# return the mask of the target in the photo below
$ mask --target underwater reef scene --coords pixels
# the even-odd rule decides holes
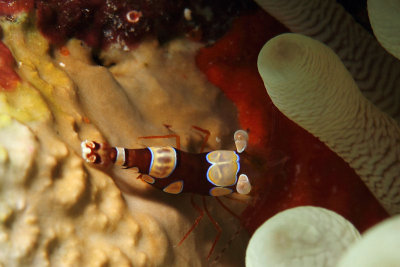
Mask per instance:
[[[393,118],[398,119],[397,100],[391,96],[392,89],[398,87],[398,60],[383,52],[375,53],[375,46],[361,42],[376,42],[369,26],[365,5],[360,9],[340,1],[356,18],[357,23],[337,1],[309,1],[301,6],[295,1],[224,1],[189,0],[169,1],[127,1],[105,0],[78,1],[9,0],[0,2],[1,41],[0,50],[0,266],[244,266],[247,246],[252,235],[265,222],[296,222],[302,214],[326,223],[318,230],[333,238],[343,238],[340,249],[330,243],[325,247],[333,250],[325,266],[334,266],[345,249],[365,231],[397,212],[397,180],[389,184],[367,182],[397,170],[396,163],[364,160],[363,154],[372,153],[381,143],[355,147],[361,156],[352,161],[352,149],[343,145],[348,138],[354,141],[351,128],[332,142],[329,138],[338,132],[318,128],[306,120],[328,113],[335,110],[328,105],[319,112],[293,112],[283,99],[293,97],[307,104],[306,94],[286,93],[282,88],[303,87],[301,82],[287,85],[317,60],[312,56],[296,65],[293,54],[283,50],[309,52],[315,41],[303,34],[327,44],[321,51],[334,66],[343,64],[352,75],[332,73],[332,84],[341,82],[356,92],[359,88],[369,100]],[[235,150],[234,131],[244,129],[250,137],[246,150],[251,168],[248,174],[252,187],[249,197],[203,197],[192,193],[168,194],[144,182],[135,168],[126,169],[115,166],[101,168],[83,161],[81,141],[89,140],[127,148],[143,148],[151,146],[177,146],[175,138],[140,138],[151,136],[180,136],[180,150],[199,154],[205,135],[199,128],[211,132],[203,150]],[[399,127],[389,119],[368,121],[368,116],[374,109],[367,104],[366,115],[361,114],[357,119],[367,118],[366,124],[389,129],[381,135],[397,140],[390,127]],[[310,70],[309,84],[331,74],[331,69],[317,68]],[[382,60],[367,58],[353,51],[354,47],[382,56]],[[364,24],[362,30],[350,28],[342,35],[339,20],[354,25]],[[297,259],[290,266],[311,266],[299,255],[287,255]],[[265,254],[282,262],[279,246]],[[398,160],[397,154],[388,149],[378,153]],[[383,93],[370,90],[371,84],[388,87]],[[384,70],[388,73],[388,81],[376,82]],[[363,143],[379,139],[372,134],[362,138]],[[309,233],[310,229],[291,227],[295,233]],[[374,66],[369,76],[370,62],[380,62],[384,67]],[[342,94],[328,94],[333,104]],[[331,234],[336,221],[343,227]],[[304,238],[305,243],[314,244],[316,240]],[[353,62],[361,57],[366,59],[358,65]],[[310,12],[316,16],[305,20]],[[320,207],[306,210],[303,206]],[[330,16],[321,16],[326,9]],[[298,41],[307,45],[292,45]],[[176,166],[190,170],[190,166]],[[262,234],[259,242],[266,242]],[[346,39],[337,41],[333,36]],[[344,114],[354,112],[344,109]]]

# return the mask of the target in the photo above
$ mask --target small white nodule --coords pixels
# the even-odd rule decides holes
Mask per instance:
[[[127,21],[131,23],[135,23],[139,22],[139,21],[143,15],[144,14],[140,11],[134,10],[130,10],[132,11],[127,12],[126,17]]]
[[[246,131],[242,130],[237,130],[234,134],[234,139],[236,147],[238,153],[241,153],[246,149],[248,141],[248,135]]]
[[[238,179],[238,181],[236,185],[236,191],[240,194],[246,194],[250,193],[251,189],[251,185],[249,180],[246,174],[241,174]]]
[[[192,12],[189,8],[185,8],[184,11],[184,17],[187,21],[191,21],[192,19]]]

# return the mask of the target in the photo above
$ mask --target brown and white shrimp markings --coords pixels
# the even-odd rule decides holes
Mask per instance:
[[[142,149],[131,149],[119,147],[112,147],[105,143],[100,143],[86,140],[81,143],[82,151],[82,156],[88,163],[103,165],[115,164],[127,168],[137,168],[140,174],[139,178],[151,185],[164,191],[171,194],[192,193],[208,196],[218,197],[235,193],[242,195],[246,195],[250,193],[251,189],[251,184],[250,180],[246,174],[247,169],[250,171],[250,157],[245,151],[248,141],[248,135],[246,131],[239,130],[234,133],[234,139],[236,147],[236,151],[224,150],[219,150],[203,153],[191,153],[180,150],[171,146],[149,147]],[[187,236],[196,226],[202,216],[202,211],[192,201],[192,204],[201,214],[192,227],[183,238],[179,244],[183,242]],[[203,208],[217,229],[219,226],[211,217],[206,207]],[[219,237],[217,236],[207,258],[209,258]],[[179,136],[176,143],[179,149]]]

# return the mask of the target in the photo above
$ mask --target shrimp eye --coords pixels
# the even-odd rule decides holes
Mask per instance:
[[[236,191],[240,194],[246,194],[250,193],[251,189],[251,185],[249,180],[246,174],[241,174],[238,179],[238,181],[236,185]]]

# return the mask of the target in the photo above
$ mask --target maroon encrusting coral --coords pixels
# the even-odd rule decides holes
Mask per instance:
[[[28,11],[32,9],[34,5],[34,1],[32,0],[2,0],[4,1],[0,1],[0,15],[10,15],[21,12],[26,11]]]
[[[72,0],[68,1],[50,0],[35,0],[38,17],[38,25],[44,35],[53,43],[61,44],[71,37],[79,38],[92,47],[106,47],[113,43],[118,43],[123,46],[131,47],[147,35],[154,35],[162,42],[180,35],[187,35],[203,41],[212,41],[225,33],[234,17],[245,10],[255,9],[255,4],[249,0],[221,0],[217,1],[205,0],[140,0],[130,1],[108,0]]]
[[[264,12],[260,11],[255,14],[241,17],[235,21],[231,30],[213,46],[203,48],[197,55],[197,65],[207,76],[209,80],[221,89],[237,106],[239,113],[239,120],[242,128],[249,131],[249,143],[248,152],[260,156],[263,167],[255,185],[256,187],[254,201],[242,214],[243,224],[251,233],[266,220],[278,212],[288,208],[304,205],[311,205],[324,207],[337,212],[349,220],[361,231],[386,218],[387,214],[353,170],[339,157],[331,151],[320,141],[285,117],[272,103],[264,87],[262,80],[257,71],[257,57],[260,50],[267,40],[280,33],[287,31],[284,27]]]
[[[18,83],[20,79],[18,75],[15,71],[14,69],[15,65],[15,61],[12,54],[8,48],[0,41],[0,90],[3,90],[10,91],[15,88]]]

